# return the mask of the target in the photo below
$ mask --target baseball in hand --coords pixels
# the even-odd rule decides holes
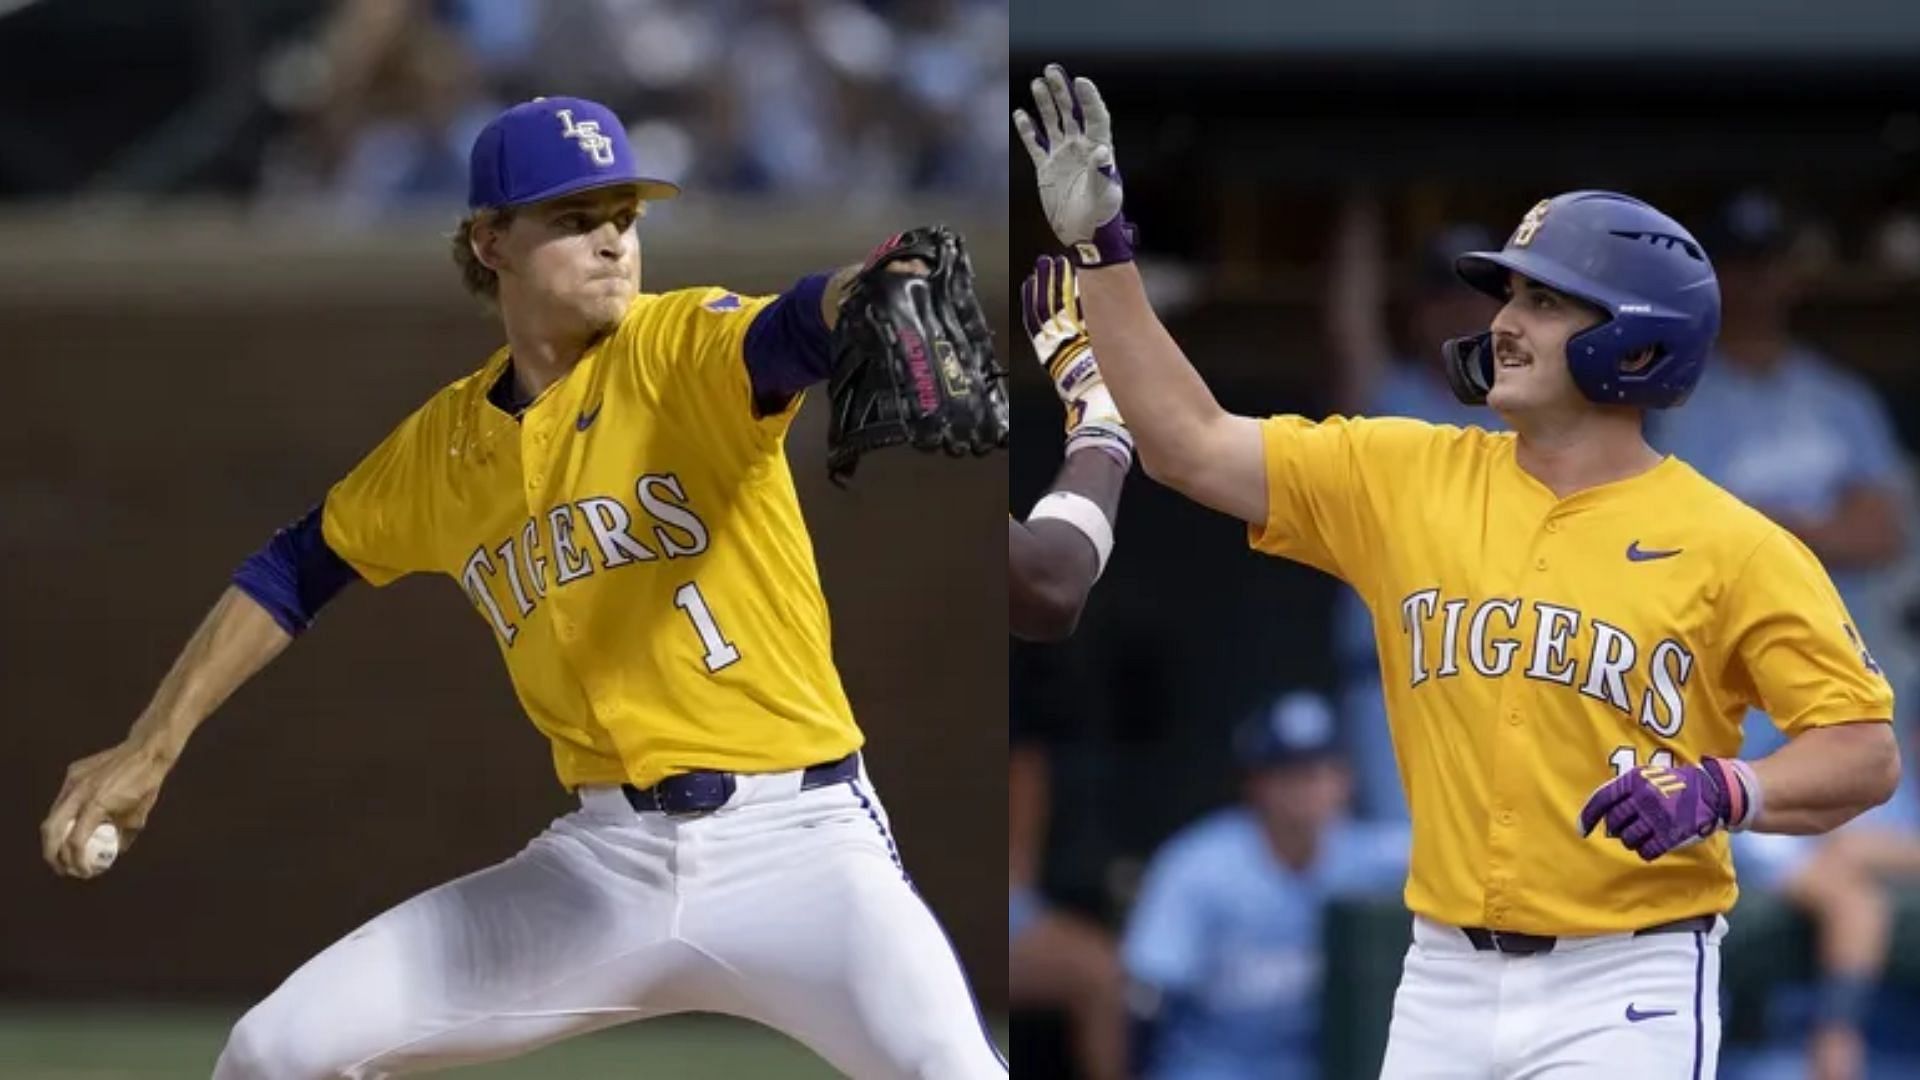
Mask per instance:
[[[104,822],[97,826],[87,840],[83,853],[84,863],[91,873],[97,874],[108,870],[119,854],[120,838],[117,829],[112,823]],[[68,823],[67,832],[71,833],[74,823]]]

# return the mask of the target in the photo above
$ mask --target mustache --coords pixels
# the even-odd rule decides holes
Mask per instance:
[[[1493,343],[1493,354],[1496,361],[1510,358],[1517,359],[1531,359],[1531,354],[1516,343],[1509,342],[1496,338]]]

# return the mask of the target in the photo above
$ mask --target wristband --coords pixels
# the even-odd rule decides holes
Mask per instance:
[[[1053,520],[1062,522],[1080,532],[1094,547],[1097,558],[1096,581],[1103,572],[1115,543],[1111,524],[1097,505],[1087,497],[1071,492],[1055,491],[1038,500],[1027,521]]]
[[[1757,822],[1764,808],[1763,790],[1752,767],[1741,759],[1727,759],[1725,763],[1741,785],[1746,798],[1745,810],[1738,824],[1731,826],[1733,831],[1745,831]]]

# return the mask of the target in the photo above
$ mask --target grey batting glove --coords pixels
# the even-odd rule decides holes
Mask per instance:
[[[1034,163],[1040,200],[1050,225],[1077,265],[1092,268],[1132,260],[1134,232],[1122,215],[1122,181],[1115,162],[1110,114],[1094,83],[1084,77],[1071,80],[1059,65],[1047,65],[1043,77],[1030,83],[1040,127],[1023,109],[1014,111],[1013,122]]]

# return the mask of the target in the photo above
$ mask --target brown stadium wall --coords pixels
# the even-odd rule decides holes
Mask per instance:
[[[36,830],[69,761],[118,740],[239,560],[312,503],[394,424],[437,387],[475,367],[498,342],[495,328],[466,301],[434,226],[342,235],[323,222],[203,215],[94,214],[0,221],[0,328],[11,407],[0,438],[0,675],[6,688],[0,730],[0,996],[17,997],[258,995],[359,922],[419,891],[512,854],[569,804],[552,775],[546,746],[518,710],[489,633],[450,581],[424,578],[345,592],[300,642],[202,729],[166,787],[145,837],[111,874],[88,884],[56,879],[39,860]],[[911,874],[954,940],[988,1009],[1004,1008],[1005,654],[1001,521],[1007,505],[1006,458],[955,462],[895,450],[867,460],[849,493],[831,489],[823,472],[824,410],[816,392],[788,442],[832,611],[838,658]],[[889,231],[942,219],[966,230],[1004,357],[1009,342],[1005,215],[940,213],[928,208],[850,218],[839,212],[769,214],[685,206],[644,226],[648,288],[717,283],[745,292],[775,291],[805,272],[859,259]]]

